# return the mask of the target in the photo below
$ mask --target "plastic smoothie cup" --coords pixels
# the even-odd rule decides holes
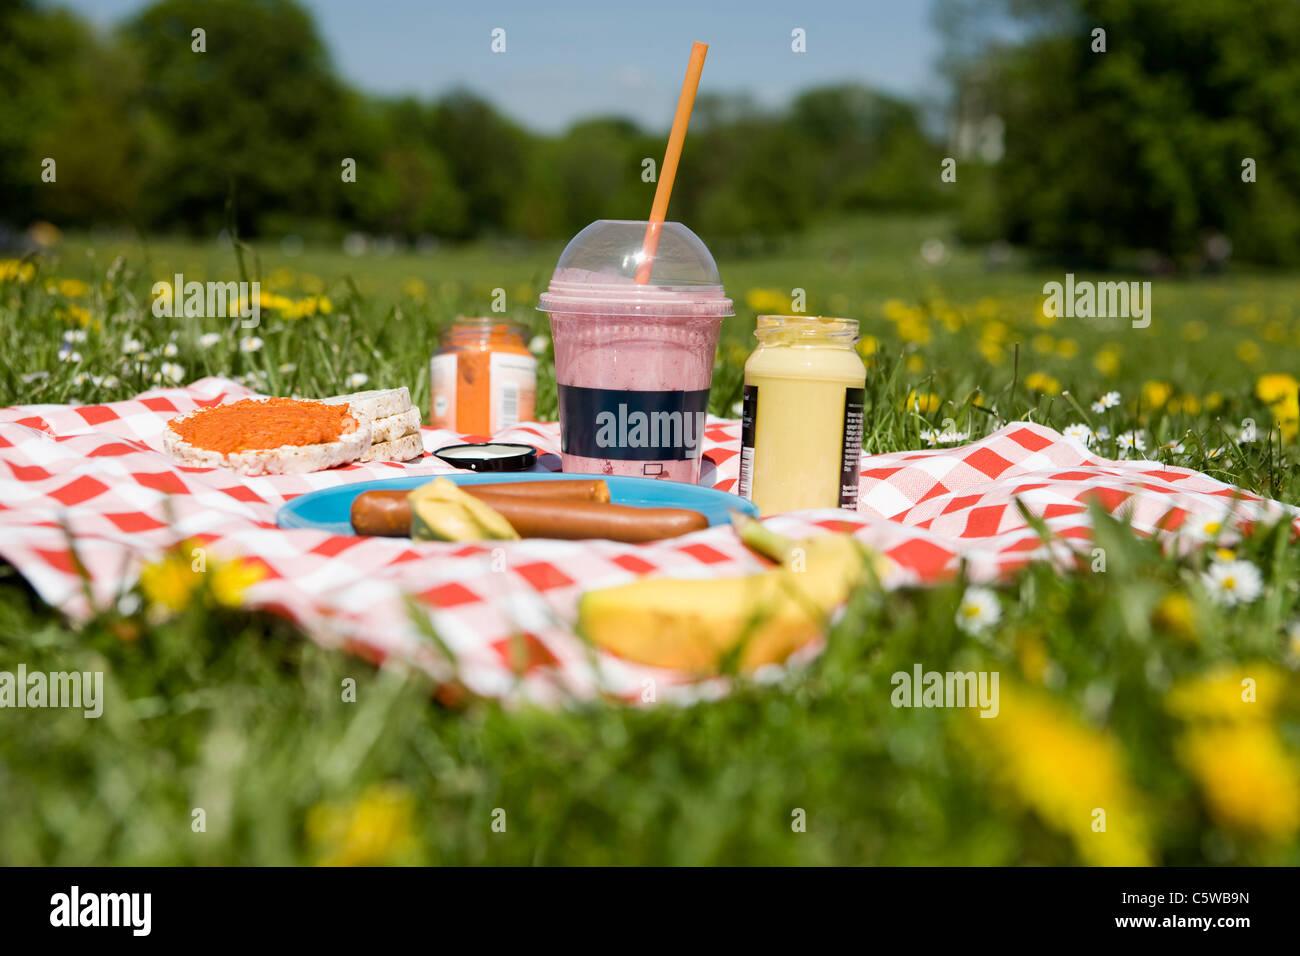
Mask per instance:
[[[716,264],[702,241],[682,223],[663,223],[648,284],[634,281],[648,224],[643,221],[599,220],[580,232],[564,250],[538,308],[548,313],[554,344],[563,470],[569,472],[640,476],[698,483],[709,390],[721,320],[732,313],[732,301],[724,295]]]

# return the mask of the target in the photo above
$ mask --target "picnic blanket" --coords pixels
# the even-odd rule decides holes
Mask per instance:
[[[79,619],[117,600],[137,579],[141,567],[184,539],[199,539],[217,556],[254,558],[264,564],[267,576],[244,594],[246,605],[286,615],[322,645],[347,649],[377,662],[399,660],[482,695],[550,703],[602,695],[641,701],[650,680],[657,700],[691,700],[726,690],[722,683],[637,665],[592,649],[572,632],[579,593],[653,573],[692,577],[740,574],[767,566],[723,526],[652,544],[542,540],[451,545],[278,529],[275,512],[286,500],[311,490],[397,475],[446,473],[454,470],[427,453],[464,437],[446,430],[423,429],[424,457],[414,462],[357,464],[305,475],[246,477],[226,470],[183,467],[161,451],[161,432],[173,415],[255,394],[227,379],[207,378],[182,388],[152,390],[130,400],[102,405],[29,405],[0,410],[0,557],[15,566],[46,602]],[[972,580],[994,580],[1033,559],[1072,563],[1089,541],[1088,499],[1127,515],[1137,529],[1191,545],[1210,539],[1210,522],[1295,520],[1296,509],[1241,492],[1201,473],[1142,460],[1108,461],[1043,425],[1018,421],[966,446],[864,456],[858,509],[796,512],[769,519],[775,530],[794,537],[845,529],[896,562],[887,586],[933,582],[965,566]],[[738,472],[739,422],[708,419],[701,483],[733,490]],[[525,423],[494,437],[535,445],[543,466],[558,469],[558,425]],[[1017,498],[1056,535],[1047,546],[1019,511]],[[83,581],[69,548],[69,533],[89,581]]]

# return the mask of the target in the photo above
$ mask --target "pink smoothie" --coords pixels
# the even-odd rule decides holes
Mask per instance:
[[[708,288],[637,286],[625,276],[558,268],[540,306],[548,311],[555,349],[556,378],[560,397],[564,472],[641,476],[696,483],[700,472],[704,420],[720,325],[731,306],[719,286]]]

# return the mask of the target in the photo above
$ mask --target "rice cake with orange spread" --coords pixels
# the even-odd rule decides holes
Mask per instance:
[[[247,475],[306,473],[356,461],[371,445],[370,426],[354,418],[348,406],[288,398],[247,399],[194,411],[171,420],[162,435],[165,452],[184,464],[200,467],[225,467]]]

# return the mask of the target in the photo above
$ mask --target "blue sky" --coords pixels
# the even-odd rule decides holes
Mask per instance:
[[[550,133],[584,116],[616,114],[629,116],[652,130],[668,127],[693,40],[711,44],[700,89],[720,93],[749,93],[762,105],[779,107],[804,88],[848,80],[911,96],[941,93],[935,70],[940,40],[930,24],[930,0],[515,0],[511,2],[426,0],[300,0],[313,14],[341,75],[369,92],[435,95],[457,86],[469,87],[530,128]],[[60,0],[65,5],[106,26],[146,5],[142,0]],[[491,30],[506,29],[506,54],[490,52]],[[806,30],[807,53],[791,52],[791,30]]]

